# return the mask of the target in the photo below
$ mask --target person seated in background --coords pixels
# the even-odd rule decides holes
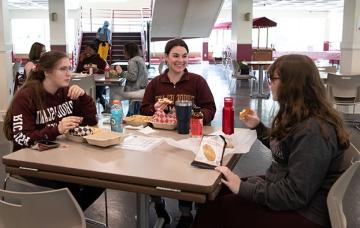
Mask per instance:
[[[280,228],[291,227],[300,228],[330,227],[330,222],[327,205],[327,196],[331,187],[344,170],[343,164],[344,152],[350,145],[349,136],[344,121],[328,99],[325,88],[315,64],[309,57],[301,55],[284,55],[275,60],[268,70],[269,78],[269,83],[274,101],[278,101],[279,109],[270,128],[265,127],[261,122],[255,111],[251,110],[244,114],[243,121],[248,128],[256,130],[258,138],[263,144],[270,148],[272,155],[272,163],[264,176],[241,178],[224,166],[214,168],[223,175],[221,180],[224,185],[216,200],[210,201],[199,207],[192,227],[215,227],[275,227]]]
[[[127,71],[123,71],[120,65],[115,66],[115,70],[119,75],[121,77],[126,79],[125,86],[116,88],[117,87],[111,87],[111,94],[112,99],[118,99],[122,97],[126,99],[134,97],[138,96],[141,100],[148,82],[148,73],[145,62],[136,43],[131,42],[124,45],[124,54],[128,61]],[[140,112],[141,101],[134,101],[129,104],[129,110],[127,116],[141,113]]]
[[[89,44],[91,45],[87,45],[83,53],[80,54],[79,60],[76,71],[78,73],[90,73],[90,68],[92,68],[92,72],[95,73],[100,74],[104,73],[105,68],[107,64],[100,56],[96,51],[97,49],[95,45],[93,44]],[[104,99],[104,94],[106,90],[106,86],[96,86],[96,98],[100,100],[99,101],[103,108],[104,112],[109,112],[109,110],[106,104],[107,103],[105,97]]]
[[[64,53],[56,51],[45,52],[40,58],[39,62],[30,72],[28,79],[18,92],[14,96],[5,116],[3,130],[7,139],[13,142],[13,152],[24,148],[33,147],[39,140],[55,140],[59,136],[80,125],[87,125],[92,126],[97,125],[96,110],[95,104],[92,98],[84,92],[85,91],[76,85],[69,86],[71,75],[71,68],[68,56]],[[101,195],[104,189],[95,187],[85,186],[58,181],[54,181],[24,176],[27,181],[42,186],[56,189],[67,187],[71,192],[83,210],[85,210]]]
[[[141,107],[141,114],[149,116],[153,115],[158,110],[166,110],[169,108],[167,104],[159,101],[160,98],[167,98],[173,102],[185,100],[192,101],[193,105],[200,107],[204,116],[203,121],[204,125],[209,125],[213,119],[216,111],[216,108],[213,95],[206,81],[202,76],[188,72],[187,68],[189,50],[187,44],[181,38],[177,38],[168,41],[165,47],[165,57],[168,67],[165,72],[152,79],[146,88]],[[181,200],[179,200],[179,209],[181,213],[180,219],[177,225],[178,228],[189,227],[193,221],[193,217],[191,213],[192,209],[192,202]],[[152,201],[155,202],[155,208],[158,217],[163,217],[166,224],[171,223],[171,218],[165,208],[165,201],[160,197],[152,196]]]
[[[41,55],[46,52],[46,48],[44,44],[37,42],[36,42],[32,44],[30,51],[28,55],[29,61],[25,64],[24,69],[24,75],[25,79],[29,76],[30,72],[35,65],[39,60]]]

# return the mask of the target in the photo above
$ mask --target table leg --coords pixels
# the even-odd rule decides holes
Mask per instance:
[[[263,75],[264,67],[263,65],[259,65],[259,79],[258,84],[257,93],[252,94],[251,97],[252,98],[264,98],[268,99],[270,95],[271,94],[264,94],[263,89],[264,79]]]
[[[145,194],[138,193],[136,194],[137,206],[137,228],[148,228],[149,226],[149,196]]]

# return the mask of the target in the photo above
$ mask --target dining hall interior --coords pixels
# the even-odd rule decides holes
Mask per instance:
[[[3,79],[0,89],[1,130],[4,125],[4,118],[14,96],[26,81],[26,65],[31,59],[29,51],[34,42],[42,43],[45,51],[61,51],[68,56],[71,67],[64,70],[71,73],[70,85],[78,85],[92,98],[95,104],[98,127],[104,131],[110,131],[112,118],[111,106],[118,88],[125,86],[126,80],[117,75],[115,70],[119,65],[123,72],[130,70],[129,53],[123,50],[128,43],[137,44],[141,58],[146,67],[148,84],[159,75],[166,75],[171,65],[164,60],[168,57],[164,50],[169,39],[180,38],[185,41],[189,49],[186,57],[187,71],[201,76],[206,82],[212,94],[216,108],[211,124],[204,126],[204,134],[223,134],[225,98],[231,97],[233,104],[233,140],[235,147],[220,161],[240,177],[264,176],[274,161],[273,152],[256,137],[256,131],[250,130],[238,114],[247,108],[253,110],[265,126],[271,127],[280,107],[270,87],[274,80],[268,73],[268,69],[280,57],[293,54],[308,56],[315,64],[329,100],[345,122],[346,130],[349,134],[350,146],[344,153],[344,173],[332,187],[327,198],[331,227],[359,227],[360,206],[359,201],[360,177],[359,173],[360,143],[360,0],[311,0],[307,1],[289,0],[124,0],[47,0],[0,0],[0,29],[0,74]],[[189,214],[194,217],[200,204],[216,199],[221,187],[221,175],[216,171],[209,169],[200,169],[191,165],[197,155],[193,148],[191,134],[177,134],[178,130],[158,129],[156,125],[144,126],[131,126],[124,121],[123,125],[126,138],[107,147],[89,145],[84,138],[73,140],[61,135],[56,140],[58,148],[41,151],[29,148],[13,151],[13,142],[8,140],[2,130],[0,134],[0,178],[2,182],[0,194],[0,227],[191,227],[191,223],[181,226],[182,215],[179,209],[179,199],[195,202]],[[23,176],[105,188],[104,193],[83,212],[69,190],[57,191],[28,182]],[[103,61],[110,70],[99,73],[93,72],[93,68],[75,72],[81,62],[82,54],[94,44],[105,21],[109,23],[110,36],[109,49]],[[124,115],[133,111],[133,107],[143,102],[146,95],[146,87],[139,93],[127,93],[122,91],[119,97]],[[163,196],[170,222],[159,215],[152,196]],[[29,207],[22,211],[12,198],[18,198]],[[105,89],[100,94],[106,105],[101,104],[98,92],[99,85]],[[140,143],[129,142],[137,138],[144,140]],[[133,114],[141,114],[139,106]],[[55,210],[57,204],[62,204],[61,208]]]

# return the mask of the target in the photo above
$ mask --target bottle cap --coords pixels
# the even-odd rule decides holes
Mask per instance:
[[[194,112],[201,112],[201,108],[197,106],[196,105],[193,109]]]
[[[120,104],[120,100],[114,100],[113,99],[112,104]]]

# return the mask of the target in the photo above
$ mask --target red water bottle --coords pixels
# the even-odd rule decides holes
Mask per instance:
[[[224,103],[222,121],[222,130],[225,134],[230,135],[234,133],[234,113],[233,102],[233,98],[231,97],[225,97],[224,99]]]

